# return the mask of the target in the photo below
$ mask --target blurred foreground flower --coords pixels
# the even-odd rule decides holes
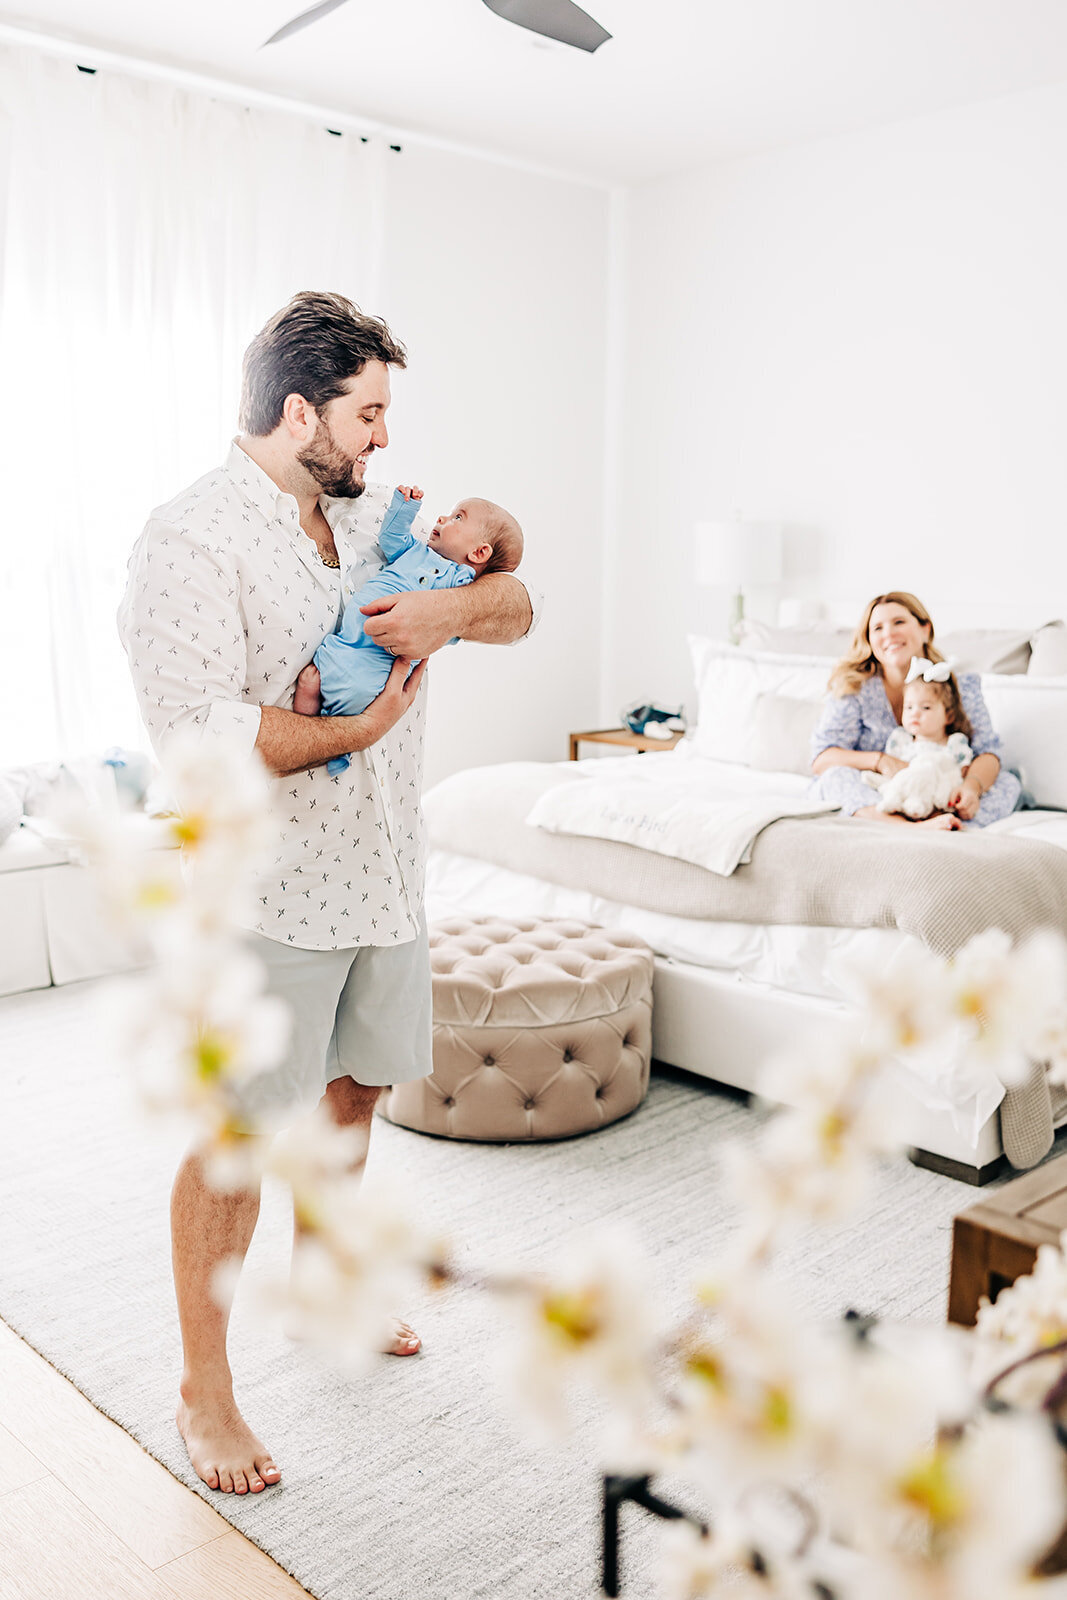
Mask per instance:
[[[502,1353],[509,1388],[521,1412],[540,1436],[560,1437],[570,1426],[572,1392],[579,1384],[593,1390],[612,1405],[606,1445],[614,1467],[638,1465],[647,1451],[650,1406],[657,1389],[655,1366],[662,1330],[657,1315],[657,1299],[644,1253],[637,1241],[621,1230],[602,1229],[572,1244],[557,1260],[550,1275],[516,1277],[501,1284],[513,1316],[513,1333]]]

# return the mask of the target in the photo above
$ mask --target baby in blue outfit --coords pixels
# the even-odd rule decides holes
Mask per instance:
[[[466,585],[486,571],[515,571],[523,552],[523,536],[517,521],[500,507],[481,499],[462,500],[449,515],[439,517],[426,544],[413,533],[412,526],[424,496],[419,488],[398,487],[383,520],[379,542],[387,564],[347,603],[337,631],[326,638],[313,659],[320,679],[317,687],[312,673],[301,674],[293,709],[303,714],[358,715],[382,692],[394,664],[392,655],[366,635],[361,607],[379,597],[417,590],[447,589]],[[328,771],[335,776],[350,764],[347,754],[329,761]]]

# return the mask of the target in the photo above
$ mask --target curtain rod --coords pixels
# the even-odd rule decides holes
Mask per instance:
[[[93,66],[168,83],[193,92],[233,100],[250,107],[284,112],[369,137],[380,136],[395,145],[406,143],[518,170],[547,179],[609,191],[617,186],[603,178],[580,173],[562,171],[490,150],[400,128],[351,113],[302,101],[235,81],[222,79],[83,42],[0,22],[0,41]]]

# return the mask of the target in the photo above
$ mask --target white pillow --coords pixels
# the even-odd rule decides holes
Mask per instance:
[[[758,621],[746,619],[742,624],[740,646],[748,651],[810,657],[839,659],[849,650],[853,637],[853,628],[811,627],[773,627]]]
[[[1032,651],[1028,670],[1034,677],[1043,678],[1067,675],[1067,626],[1061,620],[1047,624],[1037,631],[1032,641]]]
[[[697,726],[690,737],[695,755],[751,766],[759,749],[755,726],[760,696],[778,696],[819,705],[827,691],[827,681],[835,659],[747,650],[696,636],[689,636],[697,693]]]
[[[769,693],[762,693],[757,696],[750,732],[748,764],[756,770],[786,772],[811,778],[811,740],[822,711],[821,701],[811,700]]]
[[[976,672],[1009,675],[1026,674],[1030,660],[1031,648],[1030,632],[1023,630],[984,629],[953,630],[935,637],[935,643],[943,655],[952,662],[956,672]]]
[[[1000,757],[1004,766],[1017,768],[1022,774],[1024,785],[1033,795],[1039,805],[1067,809],[1067,681],[1063,678],[1036,678],[1030,675],[986,675],[982,675],[982,689],[994,727],[1002,742]]]

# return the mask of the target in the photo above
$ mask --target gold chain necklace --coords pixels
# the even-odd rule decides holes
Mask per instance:
[[[339,557],[335,554],[331,556],[316,547],[319,558],[323,565],[332,570],[339,570],[340,566],[340,562]]]

